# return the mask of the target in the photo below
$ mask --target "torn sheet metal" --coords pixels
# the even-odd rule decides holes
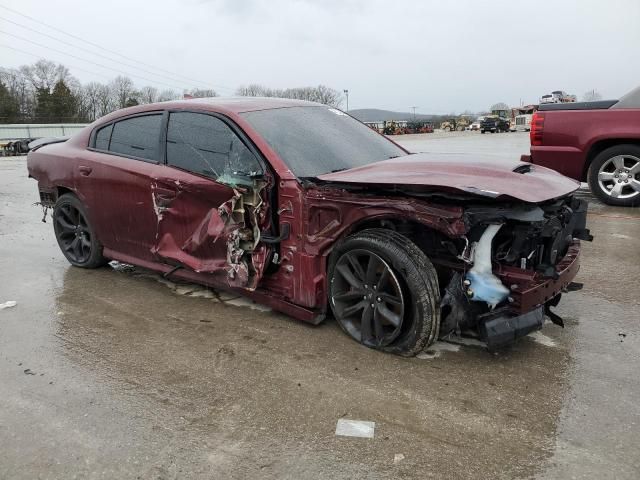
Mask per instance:
[[[259,243],[261,227],[261,223],[266,216],[262,195],[267,183],[262,180],[254,180],[251,188],[237,186],[232,189],[232,197],[217,207],[208,209],[199,222],[194,216],[198,212],[188,207],[194,204],[189,202],[189,192],[178,193],[168,205],[161,204],[162,196],[154,193],[154,204],[158,219],[158,232],[152,252],[166,262],[187,267],[197,272],[210,273],[225,271],[230,286],[254,290],[263,272],[267,256],[267,247]]]

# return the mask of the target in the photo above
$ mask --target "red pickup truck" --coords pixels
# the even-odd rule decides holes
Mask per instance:
[[[540,105],[540,110],[535,113],[531,123],[530,138],[531,144],[530,155],[523,155],[522,160],[550,168],[576,180],[588,182],[593,193],[607,204],[619,206],[640,206],[640,86],[618,100]]]

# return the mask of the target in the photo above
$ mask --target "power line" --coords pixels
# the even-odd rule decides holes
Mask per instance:
[[[181,82],[185,81],[175,77],[171,77],[138,67],[138,66],[129,64],[102,54],[93,51],[74,44],[37,30],[25,25],[15,22],[4,17],[0,16],[0,19],[34,32],[40,35],[47,37],[64,44],[84,51],[93,55],[101,57],[113,62],[119,63],[128,67],[136,69],[157,76],[169,79],[169,80]]]
[[[37,54],[13,47],[8,45],[0,44],[0,47],[2,47],[13,50],[17,52],[35,57],[41,59],[42,55]],[[74,65],[67,65],[71,68],[85,72],[94,75],[102,77],[106,79],[113,79],[106,74],[90,71]]]
[[[196,80],[161,68],[138,60],[127,56],[113,50],[108,49],[93,42],[67,32],[61,29],[11,8],[4,5],[0,4],[0,8],[2,8],[37,23],[75,39],[83,42],[101,50],[108,52],[123,58],[169,74],[189,81],[192,83],[199,83],[205,85],[210,85],[215,88],[224,89],[232,91],[235,90],[233,88],[219,85],[214,85],[200,80]]]
[[[90,63],[99,67],[114,71],[120,74],[139,78],[148,82],[164,85],[176,90],[181,91],[185,88],[178,87],[162,82],[126,72],[89,60],[77,56],[31,40],[27,39],[23,37],[0,30],[0,33],[11,36],[35,45],[65,55],[72,57],[84,62]]]

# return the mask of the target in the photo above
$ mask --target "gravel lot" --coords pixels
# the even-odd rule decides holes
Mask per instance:
[[[418,358],[406,359],[374,352],[349,340],[331,320],[315,328],[233,297],[221,302],[208,290],[194,285],[178,285],[136,268],[109,268],[87,271],[70,267],[56,245],[50,221],[42,224],[35,181],[27,178],[25,158],[0,158],[0,267],[4,280],[0,285],[0,302],[16,301],[18,305],[0,310],[0,479],[130,478],[155,479],[188,478],[344,479],[367,478],[472,478],[476,479],[557,478],[639,479],[640,475],[640,309],[635,280],[640,276],[640,209],[614,209],[594,202],[588,221],[596,240],[584,246],[583,267],[577,280],[585,283],[585,289],[566,296],[556,311],[566,319],[566,329],[547,323],[540,333],[524,339],[502,354],[491,355],[478,346],[438,343]],[[517,133],[493,135],[466,132],[395,137],[412,151],[459,152],[490,154],[507,163],[528,150],[528,134]],[[342,418],[376,422],[374,439],[335,437],[336,422]]]

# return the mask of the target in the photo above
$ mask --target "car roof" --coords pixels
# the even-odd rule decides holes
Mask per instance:
[[[161,102],[143,105],[131,108],[141,112],[162,109],[187,109],[194,108],[200,110],[206,110],[223,113],[232,113],[236,114],[245,112],[263,110],[297,107],[316,107],[324,105],[314,102],[282,98],[264,97],[209,97],[205,98],[199,98]]]

